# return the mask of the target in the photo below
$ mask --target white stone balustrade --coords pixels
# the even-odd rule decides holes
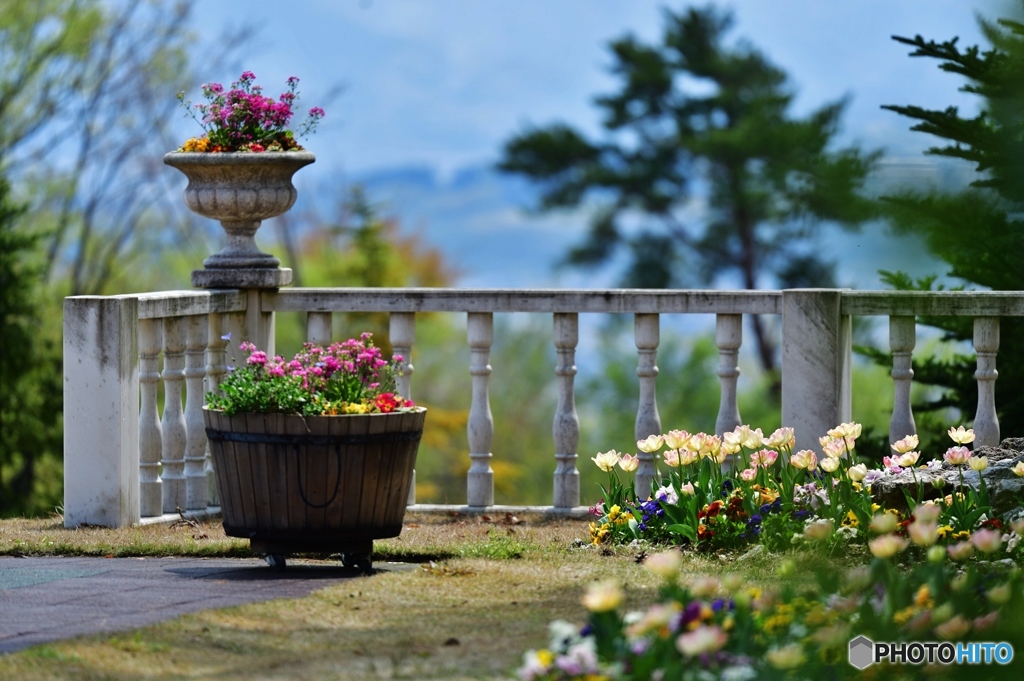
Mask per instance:
[[[187,430],[182,404],[184,369],[184,356],[186,341],[184,317],[170,317],[164,319],[163,333],[164,339],[164,366],[161,376],[164,386],[164,408],[161,423],[162,483],[163,501],[162,505],[163,513],[173,513],[186,507],[184,465]]]
[[[914,373],[912,369],[912,352],[916,343],[916,325],[914,316],[894,315],[889,318],[889,330],[890,348],[893,358],[893,367],[891,374],[894,384],[894,403],[889,432],[889,443],[893,443],[917,432],[911,405],[911,384]]]
[[[634,314],[639,389],[635,433],[637,439],[662,431],[656,394],[660,315],[715,314],[721,396],[716,432],[728,431],[741,421],[736,403],[743,314],[782,315],[782,422],[797,429],[797,447],[818,448],[817,436],[851,416],[850,367],[852,316],[887,316],[890,322],[894,400],[891,434],[901,438],[914,428],[909,396],[913,375],[910,366],[917,315],[956,315],[974,317],[979,399],[974,424],[978,445],[998,443],[1000,435],[994,400],[1000,316],[1024,316],[1024,295],[1004,292],[871,292],[826,290],[744,291],[365,289],[284,289],[276,291],[195,291],[107,297],[73,297],[65,300],[65,524],[130,525],[146,518],[216,502],[201,416],[202,395],[216,388],[228,368],[244,360],[236,346],[245,338],[272,349],[275,312],[306,311],[308,340],[329,344],[334,315],[352,312],[385,312],[391,314],[390,333],[393,350],[404,357],[405,372],[398,390],[410,397],[416,312],[466,313],[472,387],[467,434],[470,456],[467,493],[468,507],[494,509],[494,482],[493,421],[489,400],[494,313],[538,312],[552,314],[556,363],[552,377],[558,396],[552,429],[554,495],[551,513],[579,512],[578,425],[574,384],[580,313]],[[641,492],[654,474],[654,458],[643,454],[636,485]],[[161,385],[165,398],[163,415],[157,412]]]
[[[208,488],[206,467],[207,455],[207,442],[203,412],[206,369],[206,355],[208,344],[208,318],[205,314],[186,317],[186,341],[184,374],[186,385],[186,393],[184,417],[186,428],[184,459],[185,499],[185,510],[206,510]]]
[[[140,510],[142,518],[162,515],[163,501],[160,469],[162,436],[158,408],[158,392],[160,377],[159,362],[162,346],[162,322],[155,319],[140,319],[139,324],[139,354],[141,401],[139,420],[140,497]]]
[[[556,464],[554,475],[554,485],[553,506],[559,509],[570,509],[580,504],[580,488],[579,473],[576,466],[579,440],[579,420],[575,404],[574,381],[577,370],[575,363],[575,354],[579,336],[578,329],[578,315],[574,313],[554,313],[554,342],[557,358],[556,368],[558,400],[553,422],[553,434]]]
[[[399,395],[407,399],[412,399],[411,380],[414,369],[411,359],[413,346],[415,342],[415,313],[391,312],[389,319],[389,335],[394,355],[402,356],[401,375],[396,378],[396,387]],[[415,505],[415,493],[416,473],[413,469],[407,505]]]
[[[493,318],[491,313],[472,312],[468,314],[468,343],[471,351],[470,372],[472,379],[472,395],[467,427],[471,465],[467,474],[467,505],[471,507],[486,507],[494,504],[494,474],[490,464],[493,433],[493,419],[489,402],[489,379],[492,369],[488,361],[493,339]]]
[[[721,387],[719,412],[716,420],[715,433],[720,436],[727,432],[731,432],[742,423],[740,417],[737,400],[738,378],[741,372],[738,366],[738,355],[742,340],[742,315],[734,314],[717,314],[716,319],[716,344],[719,351],[720,362],[717,373]]]
[[[975,317],[974,322],[973,342],[977,358],[977,368],[975,375],[978,385],[978,403],[974,423],[975,441],[973,446],[997,446],[1000,441],[1000,431],[995,406],[995,382],[998,376],[996,368],[996,356],[1000,342],[998,317],[989,317]]]
[[[635,423],[634,435],[638,441],[662,433],[661,422],[656,399],[656,380],[658,373],[656,362],[656,354],[660,339],[660,322],[657,314],[639,313],[634,316],[635,343],[638,354],[639,401]],[[638,495],[643,498],[652,491],[652,483],[656,474],[654,453],[638,451],[639,464],[635,477],[635,488]]]

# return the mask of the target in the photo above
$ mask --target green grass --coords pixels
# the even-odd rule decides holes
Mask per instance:
[[[577,540],[587,537],[586,523],[577,520],[510,522],[487,522],[477,518],[409,517],[401,537],[375,542],[375,559],[419,563],[414,567],[341,582],[302,599],[273,601],[189,615],[136,631],[51,643],[0,657],[0,680],[84,679],[498,679],[511,678],[525,650],[547,645],[547,623],[556,618],[582,623],[586,614],[578,601],[588,581],[613,578],[626,585],[629,608],[643,608],[654,600],[658,580],[639,565],[642,549],[626,547],[594,547]],[[215,524],[200,527],[63,530],[57,521],[0,521],[0,553],[34,555],[249,555],[245,542],[227,538]],[[740,560],[735,554],[714,556],[686,555],[686,571],[694,575],[739,571],[751,584],[777,584],[821,565],[823,558],[796,554],[797,568],[789,578],[778,574],[779,557],[766,555]]]

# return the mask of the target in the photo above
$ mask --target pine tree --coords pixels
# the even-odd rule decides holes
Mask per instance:
[[[0,334],[3,350],[0,354],[0,516],[34,514],[50,510],[59,502],[60,484],[49,475],[58,471],[61,454],[62,437],[59,419],[62,399],[62,370],[59,352],[54,344],[40,334],[40,290],[42,283],[42,269],[33,266],[33,255],[37,255],[39,238],[18,229],[18,221],[25,210],[10,200],[8,182],[0,176]]]
[[[565,123],[527,130],[507,141],[500,169],[526,176],[542,184],[541,210],[576,207],[591,199],[600,203],[586,240],[566,255],[567,264],[590,267],[609,261],[621,248],[632,256],[622,285],[651,288],[741,282],[742,287],[833,285],[830,268],[811,238],[823,219],[853,227],[873,215],[873,204],[857,193],[878,155],[854,148],[832,149],[846,100],[830,103],[801,118],[790,113],[794,92],[785,73],[747,43],[726,44],[733,16],[710,7],[666,13],[662,43],[650,45],[628,36],[610,43],[614,64],[611,71],[622,81],[619,91],[595,100],[604,115],[605,137],[593,141]],[[775,351],[757,317],[752,320],[761,364],[767,370],[775,369]],[[695,209],[704,199],[707,209]]]
[[[955,106],[936,111],[912,105],[882,107],[917,121],[911,129],[938,137],[943,143],[927,150],[925,154],[966,161],[974,165],[977,178],[961,191],[909,191],[882,197],[896,231],[922,234],[930,251],[950,265],[948,275],[966,282],[958,288],[979,287],[1008,291],[1024,291],[1024,272],[1017,258],[1024,250],[1024,98],[1024,24],[1003,19],[995,23],[981,21],[982,31],[992,46],[984,50],[977,46],[960,49],[955,38],[944,42],[895,36],[894,40],[914,48],[910,55],[938,60],[941,70],[960,75],[967,81],[959,90],[978,96],[981,110],[975,117],[963,117]],[[942,388],[940,397],[914,407],[921,414],[955,406],[968,421],[977,409],[977,385],[973,375],[976,367],[973,355],[957,354],[947,360],[927,357],[914,362],[915,382]],[[1024,375],[1024,319],[1002,317],[996,388],[996,404],[1002,432],[1015,435],[1024,432],[1024,396],[1018,388]],[[968,341],[973,337],[971,319],[921,317],[919,322],[941,329],[948,341]],[[900,290],[931,290],[935,288],[935,276],[914,281],[902,273],[890,273],[887,281]],[[872,352],[879,362],[890,362],[887,354]]]

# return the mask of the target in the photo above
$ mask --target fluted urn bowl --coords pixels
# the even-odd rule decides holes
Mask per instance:
[[[227,244],[220,252],[206,258],[203,264],[206,269],[275,268],[280,266],[280,259],[259,250],[255,242],[255,234],[263,220],[283,214],[294,205],[297,194],[292,182],[293,173],[316,160],[313,153],[302,151],[285,152],[205,153],[174,152],[164,155],[164,163],[177,169],[187,176],[188,182],[184,195],[186,205],[195,213],[219,221],[227,234]]]

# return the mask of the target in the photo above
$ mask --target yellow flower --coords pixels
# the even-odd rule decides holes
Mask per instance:
[[[857,517],[851,509],[843,519],[841,523],[842,527],[856,527],[859,525],[859,521]]]
[[[938,538],[937,527],[934,522],[926,522],[916,521],[907,526],[908,535],[913,543],[919,546],[932,546]]]
[[[809,471],[814,471],[817,465],[817,458],[815,453],[810,450],[801,450],[790,456],[790,464],[794,467],[800,469],[805,469]]]
[[[182,151],[187,152],[206,152],[209,145],[209,140],[205,137],[200,138],[191,138],[186,141],[182,148]]]
[[[761,504],[772,504],[778,497],[778,493],[768,488],[759,487],[758,490],[759,495],[758,499]]]
[[[893,614],[893,622],[898,626],[902,626],[911,620],[918,611],[918,606],[909,606]]]
[[[923,584],[916,592],[914,600],[915,605],[922,607],[932,607],[934,604],[930,596],[930,590],[928,584]]]
[[[800,644],[793,643],[780,648],[772,648],[767,651],[766,658],[769,664],[773,667],[781,670],[794,669],[804,664],[806,660],[806,656]]]
[[[582,599],[582,603],[590,612],[608,612],[617,609],[621,604],[624,598],[624,594],[620,585],[614,580],[603,580],[589,585]]]
[[[975,439],[975,434],[973,429],[966,429],[966,431],[962,425],[956,428],[951,427],[948,432],[948,434],[955,443],[962,445],[973,442]]]
[[[871,552],[875,557],[883,559],[889,558],[906,549],[909,544],[906,540],[892,534],[885,534],[869,542],[869,548]]]
[[[626,472],[633,472],[638,468],[639,460],[637,455],[622,454],[618,462],[621,469]]]
[[[645,567],[654,574],[661,577],[666,580],[674,580],[679,575],[682,563],[682,556],[680,552],[675,550],[670,550],[654,554],[649,556],[644,563]]]
[[[874,516],[869,526],[872,531],[879,534],[887,534],[895,531],[898,525],[898,519],[889,513],[882,513]]]
[[[971,627],[971,623],[960,615],[956,616],[940,625],[935,627],[934,632],[941,638],[947,640],[960,638],[967,634]]]
[[[916,449],[919,444],[919,437],[915,434],[909,435],[891,445],[891,448],[899,454],[904,454]]]
[[[688,443],[692,436],[686,430],[673,430],[664,434],[663,437],[664,444],[669,448],[675,450],[681,449]]]
[[[607,452],[599,453],[594,457],[592,459],[599,469],[605,472],[609,472],[613,470],[619,462],[619,453],[613,449]]]
[[[988,461],[987,456],[971,456],[967,463],[972,470],[980,472],[984,470],[988,467]]]
[[[985,594],[989,601],[996,605],[1003,605],[1007,603],[1012,596],[1012,585],[1008,582],[992,588]]]
[[[638,440],[636,444],[638,449],[647,453],[652,453],[657,451],[664,445],[664,440],[662,435],[651,435],[643,440]]]

